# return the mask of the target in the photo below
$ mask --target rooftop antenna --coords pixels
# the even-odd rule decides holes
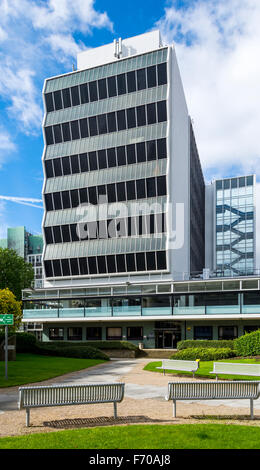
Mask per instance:
[[[72,67],[72,71],[75,71],[75,66],[73,62]]]
[[[117,39],[114,39],[114,57],[118,58],[119,60],[122,55],[122,40],[120,37],[117,41]]]

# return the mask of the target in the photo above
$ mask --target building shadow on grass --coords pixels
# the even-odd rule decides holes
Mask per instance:
[[[155,424],[165,423],[165,419],[163,420],[157,419],[153,419],[149,417],[140,415],[142,416],[136,416],[118,417],[115,419],[112,417],[106,417],[84,418],[72,418],[59,420],[47,421],[43,422],[43,425],[47,427],[67,429],[65,428],[75,428],[103,426],[107,426],[123,424],[140,424],[144,423]],[[169,422],[173,422],[170,419]]]

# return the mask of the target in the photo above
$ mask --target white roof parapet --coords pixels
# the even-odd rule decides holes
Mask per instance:
[[[159,48],[163,46],[159,29],[154,31],[148,32],[140,35],[125,39],[120,38],[109,44],[98,47],[85,50],[77,55],[77,70],[82,70],[91,68],[109,63],[138,54],[146,53]]]

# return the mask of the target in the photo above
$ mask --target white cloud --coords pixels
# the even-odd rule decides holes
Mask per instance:
[[[165,43],[174,42],[182,76],[190,114],[194,120],[194,125],[200,156],[207,175],[214,176],[228,176],[231,171],[250,173],[255,171],[260,177],[260,156],[259,133],[260,111],[259,101],[260,91],[260,61],[258,60],[260,39],[260,0],[197,0],[178,10],[174,2],[165,11],[165,15],[156,25],[161,30]]]
[[[94,0],[43,0],[0,0],[0,40],[1,44],[0,59],[0,97],[6,104],[4,111],[8,112],[10,117],[22,126],[22,130],[29,134],[39,133],[42,120],[42,102],[41,93],[44,77],[60,72],[60,67],[56,64],[71,65],[77,53],[86,47],[82,42],[75,39],[75,34],[90,34],[93,28],[104,28],[112,30],[112,24],[106,13],[98,12],[94,6]]]

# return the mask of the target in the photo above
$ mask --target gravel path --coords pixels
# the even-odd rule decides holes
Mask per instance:
[[[9,389],[0,389],[0,436],[8,436],[41,432],[49,432],[57,430],[118,424],[124,425],[141,423],[146,424],[162,424],[212,422],[222,422],[236,424],[246,424],[260,426],[260,400],[255,401],[255,420],[249,420],[249,400],[226,400],[177,402],[177,418],[172,419],[172,402],[167,402],[164,398],[167,392],[167,385],[169,381],[193,381],[192,378],[174,376],[170,374],[164,375],[143,370],[144,365],[152,359],[130,359],[128,360],[115,360],[81,371],[72,373],[37,384],[39,385],[65,383],[91,383],[124,382],[126,387],[124,400],[118,404],[118,418],[116,423],[113,418],[113,404],[101,404],[74,406],[67,406],[48,408],[37,408],[31,410],[31,424],[30,428],[25,428],[25,410],[17,411],[18,387],[13,387]]]

